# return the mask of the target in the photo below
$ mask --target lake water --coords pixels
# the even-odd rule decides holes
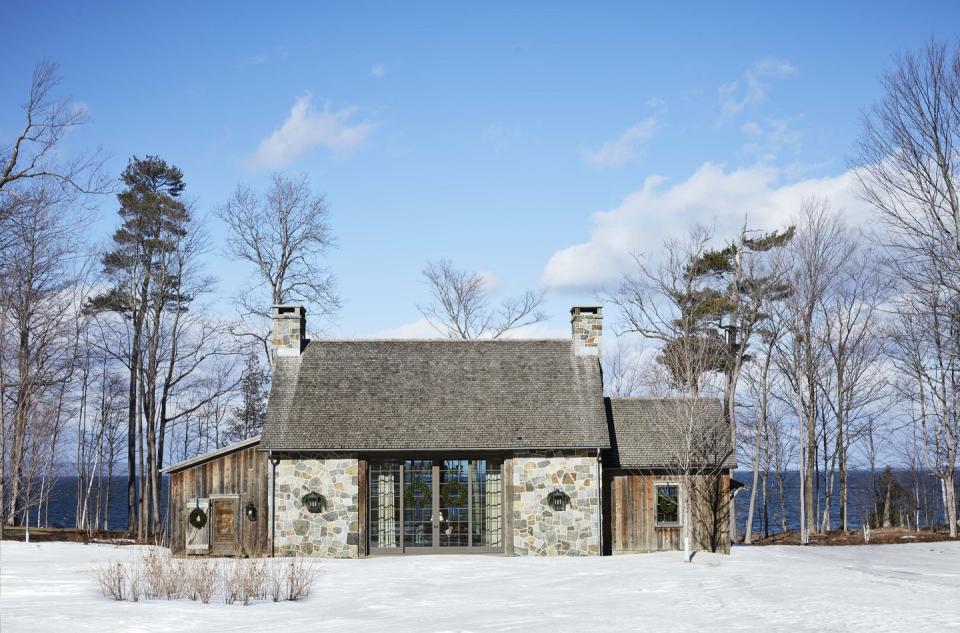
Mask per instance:
[[[56,484],[51,498],[48,515],[49,527],[75,527],[76,478],[62,477]],[[864,522],[870,511],[873,503],[871,476],[868,471],[851,471],[849,475],[850,528],[857,528]],[[940,480],[922,472],[920,478],[920,525],[944,524]],[[126,500],[126,477],[116,477],[112,483],[110,513],[110,529],[124,530],[127,525]],[[787,523],[790,530],[799,529],[799,473],[789,472],[786,477],[787,513]],[[779,499],[775,480],[771,477],[768,483],[768,504],[770,532],[779,532]],[[743,534],[749,502],[749,489],[745,488],[737,495],[737,508],[739,533]],[[754,520],[754,533],[762,532],[763,518],[760,495],[758,490],[756,514]],[[835,491],[832,501],[834,528],[839,516],[839,479],[835,477]],[[900,482],[911,494],[914,488],[911,474],[907,471],[895,471]],[[161,499],[161,513],[166,514],[168,478],[164,478]],[[737,471],[734,478],[749,485],[752,480],[750,471]],[[821,477],[820,495],[822,499],[824,485]]]

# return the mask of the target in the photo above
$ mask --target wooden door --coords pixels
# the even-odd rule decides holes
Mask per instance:
[[[238,507],[238,498],[214,498],[212,502],[213,523],[211,533],[211,554],[216,555],[239,555],[239,545],[237,535]]]
[[[209,516],[210,512],[209,499],[205,498],[190,498],[185,509],[183,520],[186,525],[186,539],[185,548],[188,554],[207,554],[209,551]],[[197,509],[204,513],[205,518],[207,519],[202,528],[197,528],[189,523],[189,517],[192,512]]]

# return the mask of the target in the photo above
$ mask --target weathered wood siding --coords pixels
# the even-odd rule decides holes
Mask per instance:
[[[196,497],[207,498],[218,495],[238,495],[236,529],[236,540],[240,556],[265,556],[270,554],[269,527],[270,518],[269,499],[269,465],[267,455],[253,446],[205,462],[171,475],[170,490],[170,549],[174,555],[186,554],[185,540],[189,514],[192,509],[187,502]],[[257,521],[250,521],[246,516],[246,505],[252,501],[257,511]]]
[[[606,552],[614,554],[677,550],[683,549],[683,527],[656,527],[655,483],[674,479],[662,474],[613,470],[606,473],[604,477],[605,534]],[[704,527],[695,520],[693,532],[693,549],[710,550],[710,538]],[[720,545],[717,551],[729,552],[725,514],[717,524],[722,531],[717,539]],[[721,485],[726,500],[730,477],[724,475]],[[694,514],[702,520],[709,512],[702,506],[701,512]]]

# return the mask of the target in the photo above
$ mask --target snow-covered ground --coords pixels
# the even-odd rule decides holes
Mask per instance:
[[[91,571],[100,563],[137,556],[136,548],[64,543],[27,544],[5,541],[0,544],[0,629],[5,633],[24,631],[160,631],[403,631],[762,631],[940,631],[960,628],[960,542],[856,547],[739,547],[728,557],[698,554],[693,564],[683,564],[675,553],[597,558],[511,558],[480,556],[433,556],[378,558],[353,561],[324,561],[312,594],[304,602],[243,605],[206,605],[185,601],[115,602],[102,596]]]

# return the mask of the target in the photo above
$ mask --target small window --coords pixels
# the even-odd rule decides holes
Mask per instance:
[[[679,524],[679,507],[680,503],[679,488],[676,484],[670,483],[657,483],[655,486],[656,498],[656,526],[674,526]]]

